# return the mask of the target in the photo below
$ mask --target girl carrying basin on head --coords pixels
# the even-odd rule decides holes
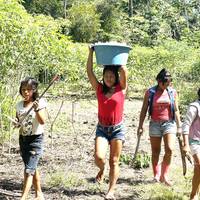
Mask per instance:
[[[98,81],[93,71],[93,48],[89,47],[89,53],[87,63],[87,72],[89,80],[92,86],[96,93],[98,104],[98,122],[96,130],[95,145],[95,162],[99,170],[95,180],[100,183],[104,180],[105,166],[105,162],[106,152],[108,147],[110,148],[110,152],[109,163],[110,168],[109,177],[109,188],[107,193],[104,199],[115,199],[114,192],[116,184],[119,174],[119,160],[122,149],[122,147],[125,137],[125,133],[123,121],[123,111],[124,105],[125,95],[127,88],[127,71],[125,66],[115,66],[111,65],[107,66],[104,66],[103,73],[103,81],[102,83]]]

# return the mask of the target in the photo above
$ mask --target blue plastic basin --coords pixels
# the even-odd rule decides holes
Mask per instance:
[[[96,60],[97,64],[102,65],[126,65],[128,58],[128,54],[131,49],[132,48],[128,46],[120,43],[96,43],[95,42],[94,47],[96,58]]]

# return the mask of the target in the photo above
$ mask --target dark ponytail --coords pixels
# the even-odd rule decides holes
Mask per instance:
[[[156,77],[156,80],[163,83],[170,81],[171,83],[172,79],[170,72],[168,71],[167,71],[164,67],[158,74]]]

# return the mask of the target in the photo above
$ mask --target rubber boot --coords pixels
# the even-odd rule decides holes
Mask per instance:
[[[166,164],[163,162],[162,161],[161,170],[160,182],[164,183],[168,186],[171,186],[173,184],[169,181],[168,177],[170,166],[169,164]]]
[[[153,171],[154,177],[154,181],[159,182],[160,182],[161,168],[162,167],[158,164],[153,164]]]

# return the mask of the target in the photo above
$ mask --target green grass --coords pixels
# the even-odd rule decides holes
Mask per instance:
[[[151,176],[153,180],[152,170],[146,170],[144,171],[145,179],[147,181],[141,182],[142,183],[138,186],[139,188],[137,189],[140,189],[144,191],[142,195],[142,199],[159,200],[188,200],[191,190],[191,183],[193,171],[192,170],[192,166],[188,164],[188,168],[187,173],[185,177],[182,175],[182,166],[180,165],[173,165],[171,170],[170,173],[170,180],[172,180],[173,185],[170,187],[160,183],[153,183],[150,179]]]
[[[121,154],[120,159],[120,164],[124,164],[129,165],[135,169],[148,168],[150,165],[151,159],[150,157],[146,152],[140,151],[137,155],[135,159],[134,159],[133,155],[129,154]]]
[[[54,172],[51,172],[47,175],[46,184],[51,187],[60,187],[69,188],[81,186],[86,184],[86,181],[84,179],[80,179],[78,174],[72,173],[66,173],[63,171],[58,171]]]

